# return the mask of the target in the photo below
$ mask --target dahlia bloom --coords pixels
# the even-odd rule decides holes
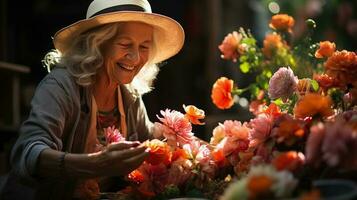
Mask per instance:
[[[114,127],[116,126],[112,126],[112,127],[105,128],[104,130],[106,142],[108,144],[115,142],[125,141],[125,138],[120,134],[119,130]]]
[[[319,48],[315,53],[315,57],[318,58],[325,58],[329,57],[335,52],[336,48],[336,47],[335,43],[327,41],[323,41],[319,43]]]
[[[211,98],[213,102],[218,108],[223,109],[227,109],[233,106],[234,102],[232,95],[233,85],[234,85],[234,81],[229,79],[225,77],[221,77],[215,82],[212,88],[211,97]]]
[[[164,111],[160,110],[160,112],[163,117],[161,117],[157,116],[157,117],[161,122],[162,124],[158,123],[154,123],[156,124],[155,126],[162,131],[164,136],[168,139],[168,144],[170,145],[177,146],[177,142],[180,145],[187,143],[192,140],[192,136],[193,136],[191,123],[189,121],[185,116],[185,115],[180,112],[173,110],[167,109]]]
[[[271,28],[275,30],[283,31],[287,31],[290,33],[292,33],[292,27],[293,27],[295,22],[294,18],[286,14],[277,14],[273,16],[272,17],[269,26]]]
[[[236,63],[237,59],[242,52],[242,47],[240,47],[240,42],[243,36],[236,31],[233,32],[228,34],[224,39],[222,43],[218,47],[222,54],[221,57],[224,59],[231,60]]]
[[[205,112],[202,110],[196,107],[197,106],[189,105],[187,106],[183,105],[183,107],[186,113],[185,115],[188,120],[193,124],[198,125],[204,125],[204,123],[199,121],[200,120],[205,118]]]
[[[282,98],[283,101],[285,101],[293,94],[296,89],[298,81],[298,79],[290,68],[282,67],[277,71],[276,71],[269,81],[269,86],[268,93],[270,98],[273,99]]]

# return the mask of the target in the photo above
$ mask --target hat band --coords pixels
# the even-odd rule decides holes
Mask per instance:
[[[107,8],[99,11],[90,16],[89,18],[93,17],[97,15],[108,13],[119,11],[136,11],[145,12],[145,9],[137,5],[127,4],[123,5],[119,5]]]

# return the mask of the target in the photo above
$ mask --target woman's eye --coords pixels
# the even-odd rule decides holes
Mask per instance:
[[[140,46],[140,48],[144,50],[148,50],[150,48],[147,46]]]

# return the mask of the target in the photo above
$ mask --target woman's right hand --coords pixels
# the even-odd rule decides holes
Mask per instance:
[[[149,154],[146,147],[139,144],[139,142],[123,141],[124,142],[113,143],[109,144],[105,149],[99,152],[92,154],[94,170],[99,174],[96,175],[103,176],[112,176],[125,175],[138,168]]]

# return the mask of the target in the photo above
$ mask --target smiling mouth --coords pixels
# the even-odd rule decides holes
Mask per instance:
[[[123,69],[131,71],[135,69],[135,66],[130,66],[118,63],[117,65],[121,68],[123,68]]]

